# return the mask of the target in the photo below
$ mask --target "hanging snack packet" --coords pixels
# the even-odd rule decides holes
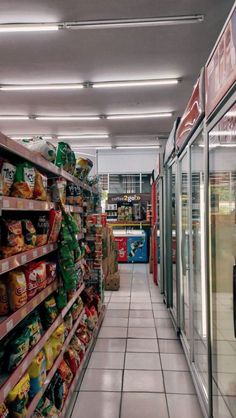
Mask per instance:
[[[47,199],[47,177],[39,172],[38,170],[35,170],[35,176],[34,195],[34,199],[42,201],[46,201]]]
[[[45,383],[46,377],[46,359],[44,354],[43,351],[40,351],[29,366],[28,371],[30,378],[30,389],[29,394],[30,398],[33,398],[42,388],[44,381]]]
[[[2,184],[2,193],[0,193],[1,194],[5,196],[9,196],[11,191],[12,186],[13,184],[16,171],[16,167],[10,163],[6,160],[2,158],[0,158],[0,173]]]
[[[8,278],[7,282],[8,286],[8,295],[10,307],[11,311],[15,312],[17,310],[23,306],[24,306],[27,301],[27,286],[24,272],[23,271],[19,269],[15,269],[15,270],[9,272],[8,274]]]
[[[61,227],[62,219],[62,215],[61,211],[57,211],[53,209],[51,209],[49,213],[49,219],[50,231],[48,241],[49,243],[53,243],[57,241]]]
[[[11,418],[25,418],[27,411],[26,407],[28,402],[29,396],[28,396],[30,388],[30,380],[29,375],[27,372],[20,380],[16,386],[10,391],[6,399],[6,403],[9,409]]]
[[[35,223],[36,227],[36,234],[37,232],[36,239],[36,245],[39,246],[46,245],[48,240],[49,228],[49,221],[46,215],[40,215],[36,221]]]
[[[6,316],[9,312],[9,307],[7,290],[6,281],[2,279],[0,279],[0,316]],[[0,416],[1,418],[1,414]]]
[[[27,354],[29,350],[30,346],[30,332],[29,328],[25,327],[27,328],[22,328],[17,332],[16,332],[8,345],[9,355],[8,359],[7,370],[8,372],[12,372],[14,370]]]
[[[26,251],[34,248],[36,244],[36,230],[31,220],[25,219],[24,219],[21,221],[22,225],[22,231],[24,239],[24,244],[23,251]]]
[[[35,170],[33,166],[29,163],[27,162],[23,162],[25,163],[18,164],[16,167],[16,171],[15,178],[11,195],[15,197],[30,199],[33,197],[34,188],[35,184]]]
[[[23,251],[24,241],[24,240],[22,232],[22,226],[21,221],[1,219],[1,244],[0,251],[2,254],[3,258],[6,258]]]

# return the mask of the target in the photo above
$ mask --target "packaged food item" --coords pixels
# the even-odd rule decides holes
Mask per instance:
[[[16,171],[16,167],[3,158],[0,158],[0,173],[2,184],[2,195],[7,196],[9,196],[11,191],[12,186],[13,184]]]
[[[86,158],[79,157],[76,162],[76,165],[74,175],[80,179],[82,181],[86,179],[93,166],[93,162],[90,159]]]
[[[64,288],[65,287],[59,287],[55,295],[57,306],[59,310],[62,310],[67,304],[67,294]]]
[[[1,245],[0,250],[3,257],[4,258],[6,258],[23,251],[24,244],[24,240],[22,230],[22,226],[21,221],[13,220],[6,220],[2,218],[1,221]]]
[[[69,146],[67,143],[62,142],[58,142],[57,146],[56,155],[55,165],[61,168],[66,169],[67,159],[67,157]]]
[[[44,138],[37,137],[36,139],[27,145],[27,147],[34,151],[38,152],[47,160],[51,162],[55,161],[56,155],[56,150],[55,146],[51,143],[43,139]]]
[[[30,348],[31,348],[37,344],[41,337],[43,332],[42,327],[41,321],[38,313],[36,312],[38,311],[34,311],[24,322],[24,325],[29,329],[30,333]]]
[[[62,380],[66,382],[68,387],[69,387],[71,382],[73,378],[73,374],[67,363],[66,364],[65,360],[62,360],[58,368],[58,371],[62,379]]]
[[[47,199],[47,177],[39,172],[38,170],[35,170],[35,176],[34,195],[34,199],[42,201],[46,201]]]
[[[57,317],[58,315],[58,311],[56,303],[54,296],[51,295],[44,301],[43,306],[44,313],[43,318],[46,328],[50,327]]]
[[[83,197],[80,187],[76,185],[74,185],[74,203],[72,204],[82,206],[83,201]]]
[[[59,412],[61,411],[57,410],[57,409],[51,400],[46,397],[42,398],[37,406],[37,409],[36,409],[41,415],[34,417],[37,418],[45,417],[50,418],[48,417],[54,418],[58,418],[59,416]]]
[[[48,242],[51,243],[53,243],[57,241],[59,234],[61,226],[62,220],[62,215],[61,211],[57,211],[53,209],[51,209],[49,213],[49,221],[50,229]]]
[[[46,369],[47,371],[50,370],[53,365],[54,359],[52,344],[51,344],[50,340],[46,342],[43,348],[43,350],[46,360]]]
[[[81,310],[81,307],[76,301],[72,306],[71,310],[73,321],[76,321],[78,318],[83,308]]]
[[[14,370],[23,359],[25,357],[29,350],[30,346],[30,332],[28,328],[20,328],[20,330],[17,334],[17,330],[10,341],[8,345],[8,360],[7,371],[10,372]]]
[[[30,389],[29,394],[30,398],[33,398],[41,389],[46,378],[46,359],[43,351],[40,351],[34,359],[30,365],[28,369],[28,373],[30,377]]]
[[[62,346],[65,340],[65,327],[64,323],[60,323],[62,324],[56,329],[52,335],[52,338],[57,339],[61,344]]]
[[[52,201],[57,203],[58,202],[65,204],[66,202],[66,187],[67,183],[65,179],[63,178],[59,178],[55,180],[54,181],[51,187],[52,195]]]
[[[24,162],[24,163],[17,164],[16,169],[15,178],[13,186],[11,195],[15,197],[29,199],[33,198],[33,195],[35,183],[35,170],[33,166],[29,163],[28,162]]]
[[[11,418],[25,418],[27,410],[26,406],[28,402],[29,396],[30,382],[30,378],[28,373],[26,373],[20,380],[18,383],[9,393],[6,400],[6,403],[9,409]]]
[[[66,351],[64,355],[64,358],[70,369],[73,374],[74,375],[75,375],[79,367],[80,363],[80,361],[78,353],[76,351],[69,347]]]
[[[55,338],[51,337],[49,340],[50,344],[52,348],[53,354],[53,360],[55,360],[58,356],[60,353],[60,352],[62,345],[60,341],[61,340],[59,340]]]
[[[9,312],[8,294],[7,291],[6,280],[2,279],[0,279],[0,316],[6,316]]]
[[[8,278],[7,282],[8,286],[8,296],[10,308],[13,312],[17,310],[23,306],[27,301],[27,286],[25,276],[23,271],[19,269],[15,269],[15,270],[9,272],[8,274]]]
[[[36,245],[39,246],[46,245],[48,240],[49,228],[49,221],[46,215],[40,215],[36,221],[35,223],[36,227]]]
[[[47,285],[48,285],[57,279],[57,264],[55,262],[47,261],[46,262],[46,275]]]
[[[47,284],[46,269],[46,262],[44,261],[41,261],[33,263],[34,270],[35,270],[37,275],[37,279],[38,291],[40,291],[45,288]]]
[[[50,384],[46,393],[47,398],[48,397],[58,410],[61,410],[68,391],[66,386],[66,382],[63,381],[60,375],[57,370]]]
[[[74,191],[75,185],[72,183],[67,183],[66,192],[66,202],[68,205],[72,205],[76,204],[74,202]]]
[[[78,335],[74,335],[72,339],[70,344],[70,348],[71,348],[77,352],[79,356],[80,360],[81,362],[84,356],[86,351],[86,347],[84,343],[83,344],[77,336]]]
[[[65,317],[64,319],[65,327],[67,331],[68,334],[71,330],[73,326],[73,320],[71,312],[68,312],[68,313]]]
[[[6,403],[1,403],[0,406],[0,418],[9,418],[9,411],[5,404]]]
[[[83,344],[87,347],[91,338],[91,336],[87,327],[83,326],[80,325],[76,332],[77,337],[78,337]]]
[[[22,226],[22,231],[24,239],[24,244],[23,251],[26,251],[34,248],[36,244],[36,230],[31,220],[25,219],[24,218],[21,222]]]
[[[28,298],[30,299],[39,291],[40,291],[45,288],[47,284],[46,271],[46,265],[45,261],[40,261],[36,262],[31,262],[26,265],[23,267],[26,279],[27,285],[27,290]]]

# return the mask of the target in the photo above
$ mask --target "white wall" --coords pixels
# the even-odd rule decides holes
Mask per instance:
[[[99,150],[97,154],[97,160],[98,174],[104,174],[109,173],[113,174],[132,173],[151,173],[153,169],[155,169],[157,165],[158,150],[153,149],[151,150],[110,150],[112,151]]]

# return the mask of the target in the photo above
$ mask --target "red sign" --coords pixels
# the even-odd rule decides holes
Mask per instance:
[[[119,243],[118,244],[118,262],[127,262],[128,258],[127,245],[127,237],[114,237],[115,242]]]
[[[211,57],[206,66],[206,115],[209,116],[234,83],[236,80],[236,8],[235,8],[230,19],[226,25],[219,39]]]
[[[177,129],[176,136],[176,147],[178,152],[183,148],[185,144],[188,140],[192,131],[199,121],[204,111],[201,88],[202,88],[201,82],[202,78],[199,78],[196,83],[194,87],[192,95],[188,103],[179,125]]]

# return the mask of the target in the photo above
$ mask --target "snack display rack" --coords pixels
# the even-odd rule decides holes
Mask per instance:
[[[29,149],[0,133],[0,153],[2,149],[7,156],[11,156],[15,159],[25,160],[44,173],[51,179],[62,178],[79,187],[83,192],[87,200],[80,205],[63,204],[62,208],[65,213],[72,214],[81,214],[84,224],[80,232],[75,235],[76,240],[85,242],[97,240],[96,236],[86,235],[85,220],[87,215],[86,211],[90,199],[98,199],[98,191],[96,187],[87,184],[45,159],[39,154]],[[1,376],[0,383],[0,404],[4,403],[8,395],[24,375],[34,359],[40,352],[53,334],[62,323],[75,302],[94,277],[96,275],[101,301],[103,300],[102,287],[102,277],[97,270],[96,259],[90,269],[90,278],[87,271],[86,275],[83,269],[86,264],[85,253],[75,262],[75,268],[83,270],[79,286],[74,294],[60,312],[49,328],[45,330],[38,342],[32,347],[15,369],[5,376]],[[59,290],[59,282],[55,280],[26,302],[23,306],[9,314],[0,318],[0,342],[11,334],[18,325],[30,314],[34,313],[47,298]],[[17,219],[23,218],[25,212],[29,213],[33,212],[38,213],[42,212],[47,213],[52,209],[56,211],[61,208],[59,203],[7,196],[0,196],[0,216],[4,216],[8,213],[15,214]],[[47,256],[56,258],[56,252],[60,247],[57,242],[50,242],[43,245],[0,259],[0,280],[3,275],[42,257],[47,262]],[[85,307],[73,324],[72,328],[65,339],[58,356],[54,361],[40,390],[30,401],[27,406],[26,418],[31,418],[34,414],[35,409],[54,376],[77,329],[85,312]],[[62,409],[59,414],[60,417],[65,417],[74,389],[82,377],[85,365],[89,357],[104,316],[104,307],[101,302],[100,313],[90,341],[83,358],[70,386]]]

